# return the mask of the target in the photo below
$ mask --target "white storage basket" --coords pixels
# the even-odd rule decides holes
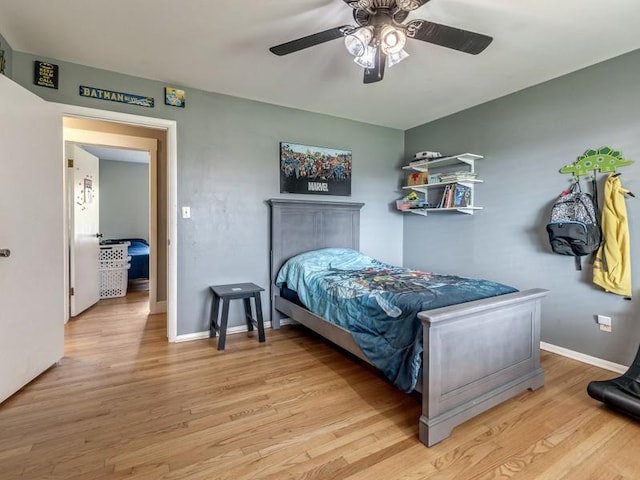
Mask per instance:
[[[103,268],[99,269],[100,283],[99,281],[100,291],[100,298],[113,298],[126,296],[128,279],[128,272],[129,266],[128,264],[123,268]]]
[[[118,244],[114,244],[100,245],[100,254],[99,256],[100,268],[127,268],[128,263],[130,260],[130,256],[128,256],[128,250],[129,242]]]

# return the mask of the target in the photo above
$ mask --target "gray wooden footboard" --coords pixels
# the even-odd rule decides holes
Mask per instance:
[[[536,389],[542,386],[544,381],[539,358],[541,301],[548,291],[541,289],[530,290],[422,312],[418,315],[423,323],[424,347],[422,397],[422,413],[419,425],[419,437],[422,442],[430,446],[448,437],[454,427],[527,389]]]
[[[540,288],[524,291],[422,312],[418,314],[423,323],[424,345],[422,383],[415,388],[422,393],[422,411],[419,423],[419,439],[428,446],[432,446],[448,437],[454,427],[527,389],[538,389],[544,382],[539,357],[541,300],[548,292]],[[300,323],[365,361],[371,363],[357,345],[349,332],[302,307],[276,295],[274,303],[275,309]]]

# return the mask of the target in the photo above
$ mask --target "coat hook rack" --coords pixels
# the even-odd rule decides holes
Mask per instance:
[[[636,196],[631,191],[627,190],[626,189],[625,196],[629,196],[635,198]],[[618,172],[611,175],[614,177],[616,177],[622,174]]]
[[[595,176],[598,171],[603,173],[612,172],[616,172],[617,168],[633,164],[634,160],[624,159],[621,152],[605,146],[598,149],[589,149],[574,162],[561,168],[560,173],[573,175],[577,182],[580,176],[592,174]]]

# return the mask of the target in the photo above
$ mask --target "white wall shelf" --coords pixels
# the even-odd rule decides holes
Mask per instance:
[[[416,208],[403,211],[423,216],[427,216],[431,212],[458,212],[467,214],[471,215],[477,210],[482,210],[484,207],[453,207],[449,208]]]
[[[477,178],[462,178],[458,180],[453,180],[415,185],[404,185],[401,189],[419,192],[423,196],[422,200],[428,205],[438,205],[447,189],[455,189],[456,185],[462,185],[468,188],[469,198],[465,205],[458,206],[411,208],[402,211],[424,216],[432,212],[457,212],[470,215],[483,208],[474,205],[474,185],[484,181]],[[468,153],[438,158],[415,161],[401,168],[405,170],[423,172],[429,172],[436,171],[443,174],[457,172],[455,168],[450,167],[464,166],[467,172],[475,173],[475,161],[484,158],[480,155]]]
[[[474,173],[474,167],[475,161],[483,158],[482,156],[470,153],[461,154],[433,159],[426,159],[412,162],[408,165],[401,168],[405,170],[427,171],[429,167],[435,167],[439,168],[463,163],[469,165],[471,169],[470,171]]]

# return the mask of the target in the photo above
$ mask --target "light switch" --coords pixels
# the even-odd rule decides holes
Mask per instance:
[[[191,218],[191,214],[190,207],[188,206],[183,206],[182,209],[182,218],[186,219]]]

